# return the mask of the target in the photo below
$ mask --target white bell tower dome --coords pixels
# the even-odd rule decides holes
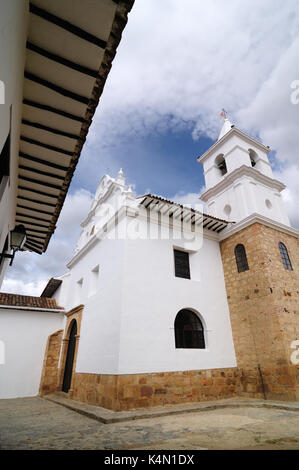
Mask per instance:
[[[286,186],[274,178],[268,156],[270,149],[232,125],[225,115],[225,120],[218,139],[212,147],[206,151],[204,155],[198,158],[199,162],[203,164],[206,190],[201,196],[201,200],[207,204],[207,210],[210,214],[223,219],[238,222],[253,214],[258,214],[285,225],[291,226],[281,196],[281,192]]]

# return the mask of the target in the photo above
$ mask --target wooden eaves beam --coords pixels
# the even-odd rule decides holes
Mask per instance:
[[[49,177],[58,179],[63,181],[65,180],[65,176],[58,175],[53,173],[51,173],[36,169],[36,168],[25,166],[27,165],[19,165],[19,168],[23,170],[35,173],[41,175]]]
[[[53,194],[49,193],[45,193],[45,192],[30,188],[31,187],[22,186],[18,186],[19,189],[22,190],[35,193],[43,196],[52,198],[57,199],[58,197],[58,195]]]
[[[52,183],[47,182],[40,180],[38,180],[24,176],[19,174],[18,177],[20,179],[36,184],[43,186],[49,187],[54,189],[61,190],[62,188],[62,186],[59,186]]]
[[[214,223],[211,224],[213,225],[207,224],[206,229],[207,227],[209,231],[211,229],[220,222],[216,221],[217,222],[214,221]],[[213,222],[213,219],[212,221],[209,223]]]
[[[225,225],[218,230],[217,229],[217,233],[219,233],[227,227],[227,225]]]
[[[50,222],[50,220],[48,226],[47,225],[39,224],[35,222],[23,220],[18,218],[16,218],[16,222],[18,222],[22,224],[31,225],[35,227],[41,227],[47,229],[49,228]],[[44,233],[43,231],[42,233]]]
[[[63,96],[82,103],[86,105],[87,105],[93,100],[86,97],[73,92],[72,91],[59,86],[51,82],[40,77],[25,70],[24,73],[24,77],[29,80],[39,84],[50,89]]]
[[[29,8],[30,13],[34,14],[42,18],[47,21],[52,23],[61,28],[79,37],[84,40],[89,42],[103,49],[105,49],[107,45],[107,42],[93,35],[63,19],[56,16],[56,15],[52,14],[45,10],[36,6],[30,1]]]
[[[33,238],[36,238],[44,242],[47,237],[47,236],[49,233],[50,232],[40,233],[35,233],[38,232],[38,231],[31,229],[27,227],[26,230],[26,234],[29,234],[27,235]],[[32,233],[29,233],[30,232]]]
[[[41,255],[42,254],[42,250],[41,248],[37,249],[38,248],[34,247],[33,243],[27,240],[24,246],[25,247],[26,247],[30,250],[36,252],[36,253]]]
[[[98,78],[99,76],[98,72],[87,67],[81,65],[50,52],[28,41],[27,41],[26,45],[27,49],[32,51],[40,55],[58,63],[81,73],[89,76],[94,78]]]
[[[203,225],[203,228],[207,228],[209,230],[219,222],[217,221],[215,222],[213,218],[212,220],[210,220]]]
[[[36,140],[25,136],[20,135],[20,140],[30,143],[34,145],[40,146],[47,149],[60,153],[62,153],[69,156],[73,156],[73,152],[54,146]]]
[[[34,246],[39,247],[43,247],[44,245],[44,244],[36,240],[32,240],[30,236],[28,236],[26,240],[26,242],[30,242],[30,244],[32,244]]]
[[[41,201],[29,198],[24,196],[18,195],[17,198],[23,200],[31,202],[36,204],[45,205],[51,207],[56,207],[56,204],[51,203],[43,201]]]
[[[63,117],[83,123],[87,123],[87,122],[83,117],[79,116],[73,114],[57,108],[34,101],[24,98],[23,100],[23,104],[39,109],[59,115]]]
[[[49,234],[49,230],[41,230],[29,227],[26,227],[26,233],[29,232],[37,233],[46,235]],[[30,223],[27,223],[27,225],[30,225]]]
[[[30,155],[20,151],[19,154],[19,156],[30,161],[37,163],[53,168],[63,171],[68,171],[69,167],[64,166],[45,160]]]
[[[51,221],[51,219],[46,219],[34,216],[20,212],[16,212],[16,216],[24,217],[27,218],[25,217],[35,220],[42,221],[48,223],[52,222]]]
[[[53,212],[46,211],[30,207],[22,205],[17,203],[17,207],[23,209],[29,210],[34,212],[38,212],[39,213],[48,215],[53,216]]]
[[[71,133],[58,129],[43,125],[43,124],[38,123],[30,121],[26,119],[22,119],[22,124],[28,126],[36,128],[42,130],[44,130],[51,133],[72,139],[78,140],[81,137],[77,135],[72,133]]]

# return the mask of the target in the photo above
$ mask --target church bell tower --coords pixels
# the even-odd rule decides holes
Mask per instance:
[[[274,178],[268,156],[270,149],[233,126],[223,111],[224,123],[217,141],[207,152],[198,159],[203,165],[206,184],[206,190],[201,198],[207,205],[207,213],[235,223],[220,235],[220,247],[238,369],[241,374],[241,395],[247,397],[286,400],[299,400],[299,373],[298,364],[292,360],[293,349],[298,340],[299,311],[298,306],[299,259],[298,244],[299,232],[291,226],[280,193],[286,186]]]
[[[271,149],[233,126],[224,114],[225,120],[218,139],[215,144],[206,151],[198,160],[203,166],[206,185],[206,190],[201,196],[201,200],[207,204],[207,212],[217,217],[236,222],[243,220],[253,214],[257,214],[285,225],[291,226],[281,196],[281,192],[286,186],[274,178],[268,156]]]

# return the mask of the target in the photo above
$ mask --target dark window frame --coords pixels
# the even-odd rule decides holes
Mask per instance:
[[[204,327],[202,322],[196,313],[189,309],[182,309],[176,316],[174,324],[175,336],[175,345],[176,349],[206,349]]]
[[[239,244],[237,245],[236,245],[234,250],[236,263],[237,267],[239,273],[247,271],[249,268],[246,252],[245,246],[243,244]]]
[[[285,244],[281,242],[279,242],[278,245],[282,262],[283,265],[286,270],[294,271],[293,270],[293,269],[291,261],[289,255],[288,250]]]
[[[11,148],[10,141],[10,131],[5,141],[2,149],[0,153],[0,185],[2,181],[2,180],[5,176],[9,178],[10,174],[10,146]]]
[[[190,268],[189,252],[181,250],[174,248],[173,253],[174,251],[174,259],[175,277],[177,277],[185,279],[191,279]]]

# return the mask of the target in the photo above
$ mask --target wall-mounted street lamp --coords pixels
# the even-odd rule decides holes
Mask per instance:
[[[7,254],[2,252],[0,255],[0,260],[1,262],[3,258],[7,258],[11,259],[9,266],[10,265],[11,267],[16,251],[21,250],[24,245],[26,241],[26,230],[24,226],[25,225],[17,225],[10,233],[10,246],[13,251],[13,254]]]

